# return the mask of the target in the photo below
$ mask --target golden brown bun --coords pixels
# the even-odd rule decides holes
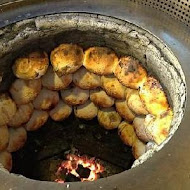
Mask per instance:
[[[169,131],[170,130],[173,117],[173,112],[170,110],[167,111],[156,117],[152,123],[146,126],[147,131],[152,135],[154,141],[158,144],[160,144],[168,137]]]
[[[138,90],[134,90],[130,95],[127,100],[127,101],[129,107],[135,114],[140,115],[147,115],[148,113],[144,104],[141,100],[139,94]]]
[[[123,123],[122,121],[118,127],[118,133],[120,137],[123,142],[124,143],[129,146],[132,146],[135,141],[137,137],[135,133],[135,131],[132,125],[128,123],[125,121],[123,121]]]
[[[140,89],[140,90],[139,94],[141,99],[144,103],[149,113],[153,114],[154,115],[158,115],[167,110],[169,107],[168,103],[167,98],[163,90],[161,85],[160,84],[156,79],[152,77],[148,77],[147,81],[146,81]]]
[[[9,128],[9,143],[7,149],[10,152],[14,152],[18,150],[23,147],[27,139],[27,133],[24,127],[19,127],[21,128],[12,129],[14,128]]]
[[[133,155],[135,158],[136,159],[137,159],[141,156],[146,152],[146,144],[145,144],[137,138],[136,139],[133,144],[132,147],[132,151]]]
[[[148,115],[144,118],[135,118],[134,123],[134,127],[136,131],[137,136],[142,140],[145,142],[151,141],[152,140],[156,142],[157,144],[161,144],[167,137],[169,133],[169,131],[171,127],[171,123],[173,118],[173,114],[172,110],[167,110],[167,111],[158,116],[154,116],[150,114]]]
[[[111,108],[102,108],[99,110],[98,111],[98,120],[99,124],[103,126],[104,128],[109,130],[114,129],[118,127],[121,121],[121,117],[120,116],[115,110],[113,107],[109,107]]]
[[[35,99],[34,98],[33,104],[36,109],[43,110],[47,110],[55,107],[59,101],[59,95],[57,91],[52,91],[45,88],[43,88]]]
[[[34,131],[38,129],[44,125],[47,120],[49,115],[48,114],[46,111],[36,110],[35,109],[30,119],[26,124],[25,127],[27,131]]]
[[[67,88],[72,81],[72,74],[64,75],[63,75],[60,77],[54,72],[52,66],[49,66],[49,67],[46,73],[42,78],[42,85],[50,90],[61,90]]]
[[[6,94],[1,94],[0,97],[0,126],[2,125],[6,125],[13,116],[15,115],[16,111],[16,105],[12,99]]]
[[[125,86],[133,89],[137,89],[145,82],[147,77],[147,73],[146,71],[140,64],[137,60],[129,56],[128,57],[124,57],[120,58],[119,63],[116,67],[115,71],[115,75],[121,83]]]
[[[148,132],[146,127],[148,124],[149,126],[151,122],[153,122],[151,115],[147,116],[145,117],[147,118],[141,117],[135,117],[134,122],[133,120],[133,124],[137,137],[138,135],[138,138],[145,142],[148,142],[153,140],[153,139],[152,135]]]
[[[33,105],[32,103],[28,103],[30,104],[20,105],[18,108],[15,115],[14,114],[14,118],[13,116],[8,123],[8,126],[10,126],[14,128],[20,127],[23,124],[29,121],[30,118],[32,114],[33,110]]]
[[[90,120],[97,116],[98,110],[97,106],[92,102],[89,99],[85,104],[81,105],[78,106],[74,108],[74,112],[76,117],[87,120]]]
[[[72,112],[72,106],[65,104],[61,99],[54,109],[52,109],[49,113],[50,117],[55,121],[61,121],[69,117],[69,116]]]
[[[105,91],[100,88],[96,88],[98,89],[91,90],[90,93],[90,100],[95,104],[100,107],[105,107],[103,108],[110,107],[114,104],[114,98],[111,97],[107,95]]]
[[[2,125],[4,126],[0,126],[0,151],[1,151],[7,148],[9,140],[9,133],[8,129],[6,125]]]
[[[69,74],[73,73],[81,67],[83,63],[84,53],[83,55],[83,50],[80,46],[73,44],[61,44],[61,45],[54,49],[51,53],[50,60],[51,58],[51,63],[53,67],[53,70],[59,75],[57,76],[61,76],[65,74]]]
[[[125,87],[119,82],[117,78],[116,78],[112,75],[110,76],[103,76],[101,77],[102,85],[103,88],[109,96],[113,97],[117,99],[124,99],[125,97],[125,93],[126,87]]]
[[[36,51],[37,52],[33,52],[25,56],[19,57],[21,58],[16,59],[15,63],[12,68],[13,70],[13,72],[18,78],[27,80],[32,79],[37,79],[44,75],[46,73],[49,63],[49,61],[48,56],[46,52]]]
[[[91,47],[85,51],[84,62],[83,64],[85,68],[91,72],[92,72],[99,75],[108,75],[113,73],[115,68],[118,63],[118,58],[114,52],[110,49],[105,47]]]
[[[127,104],[126,100],[116,100],[115,103],[116,109],[120,116],[126,120],[127,121],[132,122],[134,120],[135,116],[135,115],[129,108]]]
[[[93,89],[98,87],[101,86],[101,81],[100,76],[99,76],[95,74],[90,72],[83,67],[82,66],[79,70],[74,73],[73,77],[73,81],[75,85],[83,89]]]
[[[27,104],[28,103],[35,99],[36,95],[37,96],[41,89],[41,79],[29,80],[16,79],[12,85],[11,84],[10,92],[12,96],[13,99],[17,105]]]
[[[11,153],[10,153],[7,151],[2,151],[4,152],[0,152],[0,162],[4,168],[8,170],[9,171],[11,171],[12,167],[12,157]]]
[[[81,89],[75,86],[75,87],[70,88],[65,90],[61,90],[61,96],[64,102],[70,105],[79,105],[83,104],[88,100],[89,96],[89,90],[87,90]]]

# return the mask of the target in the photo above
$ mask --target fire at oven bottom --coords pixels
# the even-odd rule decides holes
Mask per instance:
[[[93,181],[98,179],[104,170],[103,166],[94,158],[89,158],[86,156],[78,156],[73,154],[69,154],[66,156],[67,160],[63,161],[59,167],[55,175],[57,176],[57,180],[56,178],[55,182],[61,183],[73,181],[83,181],[81,182],[88,181]]]
[[[12,172],[14,173],[21,174],[29,178],[46,181],[55,181],[59,183],[81,181],[92,181],[101,178],[107,177],[124,171],[130,169],[135,159],[132,154],[131,147],[124,145],[119,136],[117,129],[108,131],[99,125],[97,119],[94,119],[90,121],[86,121],[76,118],[73,114],[63,122],[56,122],[50,119],[48,121],[41,129],[32,132],[28,132],[28,139],[24,147],[18,151],[13,153],[13,167]]]

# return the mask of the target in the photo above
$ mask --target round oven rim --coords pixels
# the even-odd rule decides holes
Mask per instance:
[[[150,161],[147,161],[147,162],[140,166],[130,171],[128,171],[128,175],[126,174],[124,174],[126,179],[127,179],[127,175],[128,176],[130,180],[130,174],[132,178],[133,175],[134,177],[136,172],[140,172],[141,174],[142,170],[143,170],[150,166],[148,163]],[[168,153],[167,149],[166,151],[164,147],[162,151],[158,153],[158,156],[154,155],[154,158],[150,159],[150,160],[154,159],[155,160],[150,162],[155,163],[156,163],[163,154],[167,154]],[[109,184],[114,184],[112,183],[118,181],[117,178],[118,178],[117,176],[113,176],[113,178],[111,177],[107,179],[105,179],[105,182],[106,180],[108,184],[108,180],[111,181],[113,181]],[[188,123],[188,118],[187,113],[185,117],[183,120],[181,125],[187,125]],[[42,186],[41,185],[41,184],[42,183],[45,185],[45,184],[49,184],[49,182],[42,182],[37,182],[38,185]],[[174,145],[175,143],[173,142],[171,143],[169,143],[166,145],[168,150],[168,146],[173,146],[171,145],[176,146]],[[190,104],[187,104],[187,107],[186,112],[190,112],[188,111],[190,110],[188,105]],[[27,185],[31,185],[33,182],[33,180],[30,180],[30,182],[28,180],[27,183],[29,183],[31,182],[32,183]],[[188,81],[187,84],[188,90],[190,85]],[[101,181],[103,181],[103,180],[99,180],[98,184],[99,182],[101,185]],[[14,176],[11,174],[14,179],[17,176]],[[185,75],[188,76],[186,72],[187,72],[186,70]],[[7,174],[5,171],[5,176],[7,176]],[[165,153],[163,153],[163,150],[165,150]],[[97,184],[93,184],[96,186],[97,186]],[[24,180],[20,178],[22,180],[20,181]],[[183,62],[182,65],[183,67]],[[17,177],[18,178],[19,180],[19,177]],[[175,135],[176,137],[176,134]],[[147,165],[144,165],[145,164]],[[38,183],[40,183],[40,184],[39,184]]]

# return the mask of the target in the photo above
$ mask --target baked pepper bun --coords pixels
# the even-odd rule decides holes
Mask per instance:
[[[65,75],[67,74],[71,74],[75,72],[82,66],[83,62],[84,55],[83,50],[80,46],[73,44],[61,44],[61,45],[54,49],[51,53],[50,58],[53,69],[57,74],[59,76]]]
[[[113,73],[117,64],[118,64],[118,58],[116,54],[110,49],[106,47],[91,47],[85,51],[84,60],[83,66],[88,70],[93,73],[100,75],[108,75]]]
[[[125,86],[133,89],[137,89],[145,82],[147,77],[147,73],[146,71],[141,65],[138,60],[137,60],[130,56],[126,57],[121,57],[119,60],[119,62],[115,69],[114,75],[115,73],[115,75],[121,83]]]
[[[44,51],[36,51],[31,53],[30,53],[27,55],[20,57],[16,59],[14,64],[12,68],[14,75],[18,78],[26,80],[34,79],[38,79],[39,78],[45,74],[48,68],[49,62],[48,56],[46,52]]]

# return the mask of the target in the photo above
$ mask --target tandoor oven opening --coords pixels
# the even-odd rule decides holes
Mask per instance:
[[[80,181],[82,182],[91,181],[117,174],[141,164],[158,151],[167,143],[177,129],[183,117],[186,97],[186,86],[183,72],[177,59],[167,46],[153,35],[141,28],[130,23],[100,15],[70,13],[68,14],[50,15],[22,21],[2,29],[0,43],[0,70],[1,76],[0,93],[0,162],[4,168],[13,173],[20,174],[32,179],[50,181],[60,183]]]

